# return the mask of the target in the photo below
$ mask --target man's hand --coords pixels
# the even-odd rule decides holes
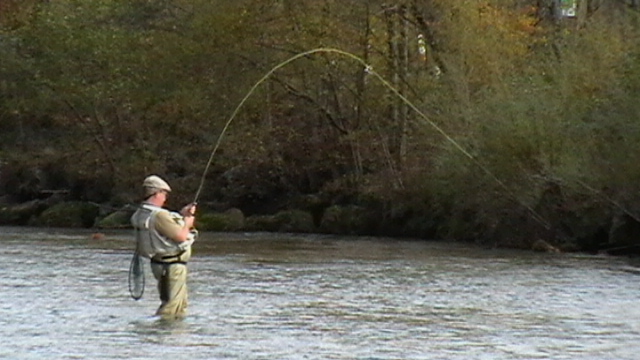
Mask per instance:
[[[196,203],[192,203],[185,206],[181,209],[180,214],[184,217],[191,217],[195,216],[196,208]]]

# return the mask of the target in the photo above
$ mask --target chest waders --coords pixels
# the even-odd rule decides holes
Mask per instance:
[[[179,259],[186,251],[185,249],[178,254],[169,256],[164,256],[159,259],[153,258],[150,261],[152,265],[158,265],[162,266],[162,272],[160,277],[158,280],[158,287],[160,299],[162,302],[166,302],[170,300],[170,285],[169,268],[173,265],[187,265],[187,262]]]
[[[178,243],[160,233],[156,225],[162,227],[170,225],[166,221],[173,221],[180,226],[184,226],[184,220],[181,215],[155,206],[144,204],[134,213],[131,220],[136,232],[136,249],[129,272],[130,290],[131,296],[137,300],[141,298],[144,290],[145,277],[143,268],[145,262],[142,258],[150,259],[151,271],[157,282],[157,287],[161,303],[155,314],[167,318],[185,317],[188,304],[187,275],[187,263],[191,256],[191,247],[198,235],[198,230],[190,229],[187,240]]]
[[[136,249],[134,253],[129,267],[128,280],[129,290],[131,297],[135,300],[141,299],[144,293],[146,280],[145,281],[144,261],[144,257],[148,257],[149,248],[140,247],[140,240],[142,235],[140,230],[136,225]],[[151,257],[151,262],[157,264],[163,264],[163,274],[162,278],[165,279],[168,272],[166,267],[172,264],[178,263],[186,265],[186,262],[180,261],[180,256],[187,250],[181,250],[178,254],[169,256],[163,256],[160,261]],[[144,226],[147,231],[149,238],[149,244],[153,243],[151,232],[149,230],[152,216],[153,218],[157,211],[158,210],[150,209],[151,213],[144,223]]]

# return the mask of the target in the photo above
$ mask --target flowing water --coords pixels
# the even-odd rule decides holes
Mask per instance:
[[[0,227],[2,277],[0,281],[0,359],[447,359],[640,359],[639,271],[627,259],[598,256],[536,253],[480,249],[466,245],[370,238],[355,238],[308,235],[204,233],[196,244],[190,267],[190,315],[182,321],[165,322],[152,316],[158,304],[155,282],[146,264],[147,289],[141,301],[133,301],[128,295],[127,274],[132,252],[132,234],[127,231],[109,233],[102,239],[91,239],[91,233],[83,231]]]

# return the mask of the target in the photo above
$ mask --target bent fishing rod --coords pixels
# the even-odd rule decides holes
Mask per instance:
[[[505,183],[501,180],[475,157],[466,150],[433,121],[428,118],[422,111],[373,69],[373,67],[357,56],[351,53],[341,50],[333,48],[318,48],[306,51],[297,54],[276,65],[254,84],[236,107],[222,129],[213,148],[201,177],[197,190],[192,203],[197,204],[205,183],[206,176],[213,161],[215,155],[229,126],[235,118],[246,101],[260,85],[270,77],[278,70],[290,63],[313,54],[322,53],[329,53],[341,55],[353,60],[360,64],[368,74],[373,76],[414,111],[424,123],[430,126],[440,134],[459,151],[479,168],[502,188],[507,196],[513,199],[526,209],[531,215],[533,219],[547,229],[551,227],[547,221],[530,206],[517,198],[513,192],[509,190]]]

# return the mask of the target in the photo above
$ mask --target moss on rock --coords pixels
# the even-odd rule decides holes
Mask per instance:
[[[246,231],[257,232],[265,231],[268,232],[279,232],[279,224],[276,220],[274,215],[253,215],[246,218],[245,229]]]
[[[42,214],[35,220],[33,225],[55,227],[88,228],[93,226],[97,217],[99,214],[99,207],[95,205],[83,202],[73,201],[75,202],[64,202],[54,205],[42,212]]]
[[[224,212],[205,213],[197,217],[197,226],[200,231],[237,231],[243,229],[245,222],[245,218],[243,212],[235,207]]]
[[[136,209],[130,208],[124,208],[126,209],[121,209],[109,214],[103,218],[99,220],[96,224],[96,228],[109,229],[119,229],[130,228],[131,224],[130,219]]]
[[[48,206],[46,202],[41,200],[34,200],[19,204],[7,205],[0,207],[0,225],[26,225],[35,217],[42,213]]]
[[[274,215],[254,215],[247,218],[246,226],[246,230],[251,231],[284,232],[299,233],[311,233],[316,230],[312,214],[306,211],[300,210],[287,210],[278,212]]]
[[[279,212],[274,216],[274,220],[278,225],[278,231],[283,232],[308,233],[314,232],[315,230],[313,215],[309,212],[301,210],[288,210]]]

